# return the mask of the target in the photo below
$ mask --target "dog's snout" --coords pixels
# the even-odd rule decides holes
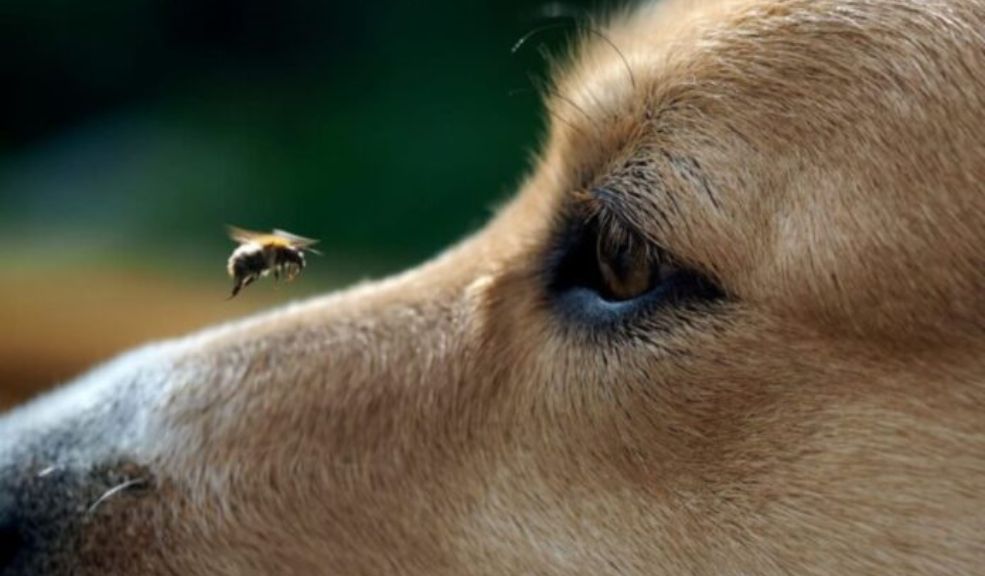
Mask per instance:
[[[130,425],[125,413],[134,411],[129,404],[108,401],[100,389],[78,388],[30,404],[0,418],[0,576],[56,576],[81,573],[74,567],[81,551],[94,533],[146,493],[153,477],[146,468],[134,462],[131,452],[123,446]]]
[[[21,467],[0,468],[0,576],[21,576],[29,574],[47,574],[46,560],[42,561],[45,551],[55,550],[63,545],[67,531],[65,508],[51,505],[59,499],[65,487],[61,479],[37,474],[25,474]]]
[[[0,576],[51,576],[77,573],[70,568],[86,535],[91,532],[102,522],[112,521],[114,508],[126,508],[147,492],[148,481],[143,468],[127,463],[115,463],[111,465],[85,465],[78,467],[55,465],[39,468],[33,464],[0,466]]]

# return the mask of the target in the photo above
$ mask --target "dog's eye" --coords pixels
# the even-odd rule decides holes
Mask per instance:
[[[657,251],[652,249],[644,242],[628,234],[599,230],[595,231],[596,241],[595,257],[599,275],[597,292],[607,300],[616,301],[632,300],[648,292],[652,286],[668,279],[677,271],[677,267]]]
[[[553,297],[565,314],[590,323],[607,323],[660,305],[672,305],[695,300],[712,300],[722,297],[722,291],[712,282],[699,273],[678,263],[670,254],[616,222],[600,214],[571,227],[560,245],[551,282]]]

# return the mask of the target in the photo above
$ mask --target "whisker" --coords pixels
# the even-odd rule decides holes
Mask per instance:
[[[523,35],[512,47],[510,52],[514,54],[532,38],[544,32],[555,29],[573,26],[577,29],[587,32],[599,38],[612,48],[617,54],[621,60],[626,70],[633,88],[636,89],[637,85],[635,75],[629,62],[622,50],[605,33],[591,25],[584,18],[580,18],[573,16],[563,16],[562,18],[571,22],[559,22],[540,26]]]
[[[593,27],[587,26],[584,29],[600,38],[610,46],[619,56],[629,76],[631,84],[634,89],[637,88],[635,76],[630,65],[628,60],[625,55],[611,39],[606,35]]]
[[[571,98],[565,95],[554,86],[553,82],[543,82],[535,83],[530,74],[528,74],[531,84],[535,85],[542,94],[550,95],[568,105],[579,112],[590,123],[591,123],[598,133],[601,129],[601,125],[598,119],[591,116],[583,107],[578,104]],[[551,55],[543,44],[538,47],[538,53],[549,67],[555,66]],[[592,98],[595,99],[593,94]]]
[[[546,31],[566,27],[570,27],[572,23],[564,22],[560,22],[543,25],[532,30],[524,35],[518,40],[514,44],[511,48],[510,52],[514,54],[528,41],[532,38]]]
[[[121,483],[111,488],[102,494],[87,510],[87,514],[91,514],[102,504],[111,498],[123,492],[132,488],[147,485],[148,482],[146,478],[135,478]]]
[[[585,135],[583,131],[571,122],[564,118],[554,111],[548,108],[547,112],[550,116],[566,125],[583,136]]]
[[[528,80],[536,92],[540,94],[553,94],[557,92],[548,86],[545,82],[539,79],[532,73],[527,73]],[[564,124],[580,134],[584,136],[586,134],[576,125],[568,119],[563,117],[555,110],[548,106],[543,107],[550,116]],[[585,112],[576,106],[583,114]],[[562,97],[562,100],[569,100]]]
[[[548,88],[548,93],[554,97],[566,103],[578,111],[585,118],[598,130],[600,127],[598,120],[590,115],[580,106],[571,99],[563,95],[557,90],[552,88]]]
[[[36,474],[36,478],[44,478],[59,471],[60,467],[56,465],[52,465],[47,467],[46,467],[40,471]]]

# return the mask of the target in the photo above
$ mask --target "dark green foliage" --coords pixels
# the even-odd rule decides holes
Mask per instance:
[[[0,223],[23,238],[70,238],[108,258],[127,250],[152,251],[172,260],[193,255],[212,262],[230,248],[222,227],[228,223],[259,229],[277,227],[320,238],[329,257],[374,262],[369,269],[396,267],[426,256],[483,222],[493,206],[515,188],[543,131],[540,106],[527,76],[546,73],[538,48],[561,52],[566,30],[545,31],[515,56],[509,48],[522,35],[558,12],[559,5],[506,0],[409,2],[398,0],[351,3],[243,0],[6,0],[0,8],[0,53],[4,53],[4,110],[0,118]],[[567,3],[562,13],[578,13],[578,3]]]

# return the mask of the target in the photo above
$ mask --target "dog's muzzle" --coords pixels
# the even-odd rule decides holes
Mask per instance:
[[[78,573],[79,548],[93,532],[106,524],[121,505],[121,500],[148,493],[153,486],[153,479],[146,469],[134,463],[142,442],[137,422],[148,399],[144,385],[135,378],[117,376],[127,372],[126,361],[118,361],[65,388],[0,417],[0,576],[58,576]]]

